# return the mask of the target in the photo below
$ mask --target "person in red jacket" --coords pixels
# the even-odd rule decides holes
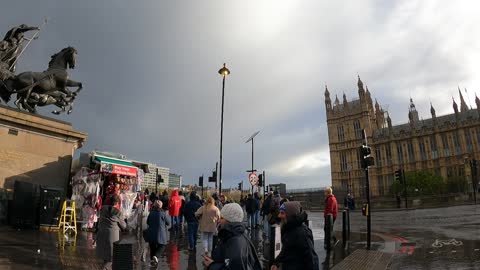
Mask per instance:
[[[338,211],[338,206],[337,201],[334,195],[331,187],[327,187],[324,192],[325,198],[325,206],[324,215],[325,225],[327,224],[327,215],[331,214],[333,218],[332,228],[337,217]],[[327,235],[327,230],[326,226],[324,226],[325,235]],[[332,235],[335,243],[336,239],[334,235]],[[329,240],[325,238],[325,242]]]
[[[178,194],[178,190],[173,190],[172,193],[171,197],[168,204],[168,208],[169,214],[171,217],[171,224],[172,228],[178,228],[180,224],[179,225],[179,221],[180,209],[182,204],[182,200]]]

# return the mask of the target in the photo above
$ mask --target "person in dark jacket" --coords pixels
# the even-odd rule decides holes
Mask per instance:
[[[255,228],[256,224],[257,224],[256,217],[256,211],[258,210],[259,206],[257,200],[254,198],[253,198],[251,194],[248,194],[248,199],[247,197],[246,204],[247,220],[251,229]]]
[[[300,204],[297,200],[293,202],[285,202],[280,208],[279,218],[281,219],[281,239],[282,247],[280,253],[276,258],[270,270],[277,270],[281,266],[281,270],[295,270],[299,269],[306,270],[319,270],[319,260],[314,248],[313,234],[306,224],[307,219],[307,215],[303,210],[302,212]]]
[[[148,228],[147,231],[147,238],[149,243],[151,264],[152,266],[156,266],[158,263],[157,251],[164,248],[167,243],[167,227],[170,223],[162,207],[162,203],[159,199],[153,203],[152,209],[147,219]]]
[[[253,244],[245,234],[246,228],[243,222],[244,215],[243,210],[239,204],[235,203],[228,203],[221,209],[220,228],[218,235],[220,241],[212,253],[212,257],[204,256],[204,264],[208,270],[262,270],[262,266]]]
[[[167,190],[164,190],[162,194],[159,198],[160,201],[162,201],[162,208],[165,212],[168,211],[168,207],[169,199]]]
[[[198,201],[196,192],[191,192],[190,195],[190,199],[188,203],[184,206],[184,216],[187,223],[187,231],[189,247],[189,251],[191,251],[196,248],[197,239],[197,235],[198,231],[199,223],[195,215],[195,212],[202,206],[200,202]]]

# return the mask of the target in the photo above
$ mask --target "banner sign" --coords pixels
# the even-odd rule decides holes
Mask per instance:
[[[127,176],[131,176],[136,177],[137,175],[137,170],[138,168],[108,163],[101,162],[101,172],[105,172],[113,174],[117,174]]]

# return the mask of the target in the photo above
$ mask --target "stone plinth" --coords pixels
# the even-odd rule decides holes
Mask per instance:
[[[71,124],[44,116],[28,113],[4,106],[0,104],[0,189],[12,190],[15,181],[24,181],[46,186],[63,188],[66,192],[71,167],[72,157],[75,150],[81,147],[87,138],[87,134],[74,130]]]

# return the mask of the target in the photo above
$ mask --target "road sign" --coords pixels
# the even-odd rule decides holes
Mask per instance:
[[[252,186],[256,186],[258,183],[258,177],[256,173],[257,172],[251,172],[249,175],[249,181]]]

